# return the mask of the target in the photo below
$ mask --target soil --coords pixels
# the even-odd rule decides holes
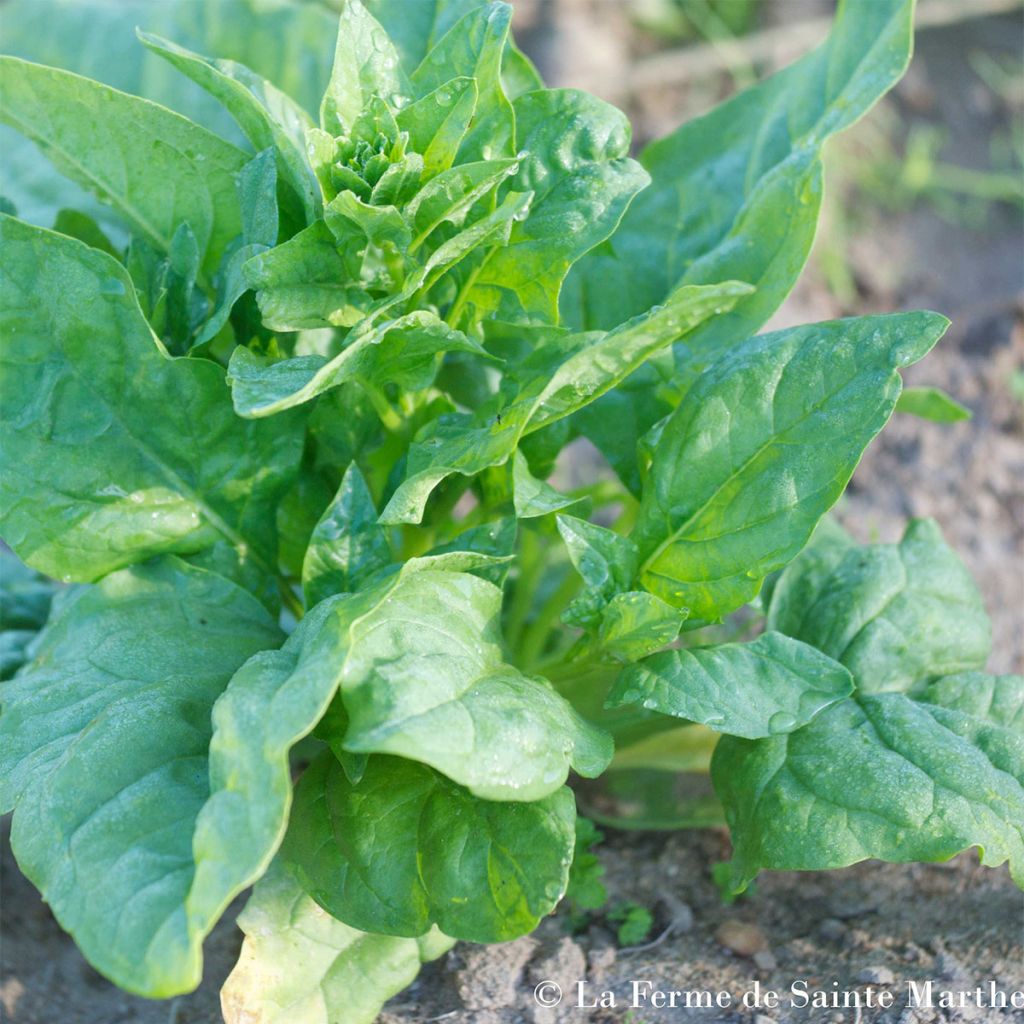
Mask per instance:
[[[562,1021],[701,1022],[903,1024],[1024,1022],[1024,1010],[907,1008],[907,980],[933,980],[938,988],[966,990],[992,982],[1003,991],[1024,990],[1024,898],[1004,869],[982,869],[971,852],[943,865],[864,864],[829,873],[764,873],[754,893],[726,907],[711,878],[710,865],[729,856],[726,833],[713,829],[670,833],[608,832],[600,852],[612,904],[633,901],[654,915],[650,948],[618,949],[612,926],[599,914],[579,933],[570,935],[564,913],[550,919],[531,937],[493,948],[459,945],[387,1006],[381,1024],[445,1021],[455,1024],[555,1024]],[[993,671],[1021,671],[1024,663],[1022,543],[1024,539],[1024,409],[1010,382],[1024,368],[1024,258],[1019,211],[994,206],[980,229],[948,220],[925,201],[902,213],[879,213],[857,228],[846,251],[857,293],[846,305],[832,298],[815,263],[773,322],[774,326],[892,308],[934,308],[949,314],[955,325],[936,351],[906,375],[909,383],[940,385],[973,410],[971,422],[943,426],[898,415],[866,455],[838,515],[860,539],[896,540],[908,516],[932,515],[972,569],[994,621]],[[3,937],[0,1019],[17,1024],[213,1024],[220,1020],[217,993],[237,954],[240,938],[229,912],[206,944],[206,978],[197,993],[162,1003],[136,999],[113,988],[85,963],[12,861],[5,819],[2,832]],[[921,33],[912,72],[891,103],[904,116],[924,115],[948,132],[942,158],[970,166],[984,160],[992,137],[1024,108],[1019,82],[1009,98],[981,89],[966,56],[979,49],[1020,55],[1021,19],[1006,15]],[[651,43],[630,33],[620,4],[579,1],[525,8],[524,28],[549,76],[563,84],[592,75],[595,52],[607,76]],[[892,992],[892,1006],[861,1009],[751,1008],[735,1003],[755,985],[785,994],[799,978],[821,991]],[[727,992],[735,1002],[723,1010],[628,1008],[631,980],[648,979],[654,988]],[[698,95],[645,95],[630,100],[643,136],[663,132],[715,90],[706,85]],[[585,1010],[572,1006],[580,980],[590,998],[607,988],[618,996],[615,1009]],[[533,998],[534,987],[552,980],[567,994],[559,1008],[541,1008]],[[595,46],[567,46],[564,33],[584,31]],[[568,53],[577,57],[552,70],[554,55]],[[799,15],[814,14],[820,5],[800,2]],[[797,7],[777,4],[769,10],[791,14]]]

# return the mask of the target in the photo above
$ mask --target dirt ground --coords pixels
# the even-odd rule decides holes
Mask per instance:
[[[907,1009],[907,980],[933,979],[938,988],[970,989],[990,982],[1007,991],[1024,988],[1024,899],[1004,870],[981,869],[972,853],[944,865],[888,865],[870,862],[838,873],[765,873],[753,895],[724,907],[711,879],[710,865],[728,856],[728,838],[718,830],[665,833],[608,832],[599,849],[612,902],[633,901],[652,910],[656,945],[634,951],[617,949],[612,929],[600,915],[579,934],[569,935],[563,914],[547,921],[535,936],[497,947],[458,946],[385,1009],[383,1024],[442,1021],[458,1024],[553,1024],[565,1021],[700,1022],[903,1024],[1024,1022],[1024,1011]],[[959,222],[924,199],[907,209],[868,215],[843,247],[856,290],[842,302],[831,295],[817,261],[773,322],[775,326],[885,309],[932,308],[950,315],[954,326],[934,354],[907,374],[909,383],[940,385],[973,410],[971,422],[944,426],[898,416],[867,454],[839,511],[843,522],[862,539],[895,539],[910,515],[934,515],[977,578],[994,622],[995,645],[990,670],[1020,672],[1023,666],[1024,407],[1012,384],[1024,365],[1024,257],[1020,211],[993,206],[979,227]],[[84,962],[12,862],[4,822],[2,840],[3,978],[0,982],[0,1019],[17,1024],[215,1024],[219,1019],[217,991],[237,955],[240,937],[229,915],[208,941],[206,981],[197,993],[161,1004],[132,998],[111,987]],[[1024,96],[998,97],[979,85],[966,57],[977,49],[1020,55],[1021,18],[1006,15],[921,33],[911,74],[891,105],[901,117],[919,117],[942,125],[947,137],[940,156],[953,163],[985,167],[992,137],[1022,112]],[[578,2],[527,11],[525,37],[549,73],[565,84],[629,60],[646,46],[624,31],[621,5]],[[627,1009],[630,981],[648,978],[657,988],[726,991],[739,998],[755,984],[785,993],[800,978],[811,988],[891,991],[894,1005],[885,1009],[729,1009]],[[670,128],[682,108],[707,102],[704,93],[634,97],[630,102],[644,136]],[[617,993],[618,1008],[591,1012],[572,1007],[580,980]],[[552,71],[553,54],[571,52],[558,40],[583,24],[594,42]],[[532,996],[537,984],[558,983],[567,995],[559,1008],[541,1009]],[[819,4],[775,4],[789,17],[817,11]],[[757,954],[733,953],[719,941],[729,920],[733,943]]]

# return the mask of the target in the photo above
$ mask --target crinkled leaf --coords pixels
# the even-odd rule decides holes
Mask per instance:
[[[607,328],[658,302],[680,283],[697,284],[732,278],[748,281],[758,289],[728,315],[709,323],[690,340],[693,347],[710,358],[757,330],[780,304],[801,271],[813,239],[821,197],[821,149],[827,138],[860,118],[902,75],[911,54],[913,0],[876,0],[870,3],[842,2],[832,32],[820,47],[788,68],[648,146],[640,157],[653,182],[636,200],[611,240],[584,260],[570,278],[562,308],[567,321],[579,328]]]
[[[725,810],[733,841],[732,887],[741,891],[761,869],[816,870],[845,866],[869,858],[897,861],[945,861],[968,847],[979,846],[983,863],[995,866],[1008,860],[1013,878],[1024,888],[1024,733],[954,709],[914,701],[900,693],[889,693],[843,701],[821,713],[808,725],[790,734],[758,740],[723,737],[713,754],[712,778]]]
[[[598,639],[602,651],[622,660],[631,662],[644,657],[674,641],[686,616],[686,612],[669,605],[653,595],[640,591],[626,591],[614,595],[601,612]]]
[[[728,643],[711,647],[682,648],[656,654],[622,670],[607,700],[610,708],[636,703],[650,710],[706,725],[726,734],[754,739],[790,732],[806,724],[826,708],[852,694],[854,684],[850,673],[841,665],[811,646],[778,633],[768,632],[749,643]]]
[[[5,438],[0,527],[7,542],[27,563],[55,577],[90,581],[118,567],[164,552],[195,553],[223,537],[251,560],[273,566],[276,544],[272,511],[296,470],[303,441],[299,422],[292,418],[269,425],[241,422],[232,412],[221,368],[209,360],[167,358],[141,315],[128,274],[113,258],[62,236],[0,216],[2,330],[6,337],[2,383]]]
[[[333,69],[320,109],[321,127],[336,136],[351,127],[373,97],[381,97],[393,106],[398,106],[400,100],[408,91],[401,72],[397,53],[387,34],[359,0],[342,0]]]
[[[411,391],[429,386],[438,367],[440,354],[447,351],[465,351],[489,358],[479,344],[458,331],[454,331],[435,315],[426,311],[417,311],[353,333],[343,351],[330,360],[320,356],[303,356],[271,362],[240,345],[233,351],[229,366],[229,376],[235,408],[239,415],[251,418],[270,416],[309,400],[352,379],[361,377],[379,386],[393,382]]]
[[[362,319],[371,302],[370,297],[358,283],[350,281],[344,260],[337,250],[335,238],[323,221],[317,221],[284,243],[249,260],[244,266],[244,276],[255,291],[264,325],[271,330],[288,331],[331,326],[350,326]]]
[[[1024,676],[1016,675],[993,676],[980,672],[964,672],[934,680],[919,694],[922,701],[965,713],[973,717],[1024,735]]]
[[[531,931],[553,909],[565,891],[574,843],[575,801],[565,786],[536,802],[497,802],[479,799],[426,765],[391,757],[371,757],[359,782],[353,785],[333,755],[326,752],[313,763],[299,782],[281,858],[295,873],[303,888],[332,915],[362,930],[416,937],[434,925],[452,937],[481,942],[507,941]]]
[[[581,626],[597,624],[602,609],[616,594],[628,591],[637,571],[639,560],[638,550],[632,540],[604,527],[599,526],[573,516],[558,515],[557,526],[573,565],[585,584],[585,592],[570,605],[567,615],[568,621]]]
[[[273,149],[280,177],[291,189],[307,222],[315,219],[320,211],[320,191],[305,154],[305,130],[313,124],[305,111],[280,90],[244,65],[234,61],[206,58],[155,34],[139,31],[138,35],[142,43],[196,83],[224,105],[257,151]]]
[[[170,558],[112,574],[94,587],[80,589],[42,636],[32,664],[1,689],[5,708],[0,724],[0,806],[15,807],[11,844],[24,873],[38,886],[56,916],[94,966],[124,988],[151,997],[190,991],[201,978],[201,942],[228,900],[195,898],[196,861],[204,856],[202,844],[193,845],[193,827],[210,791],[207,763],[212,707],[236,668],[251,654],[280,640],[276,625],[256,599],[219,576]]]
[[[377,512],[364,478],[356,464],[352,463],[346,471],[336,495],[314,529],[306,551],[302,572],[303,585],[307,607],[312,607],[330,595],[357,590],[361,581],[391,562],[391,551],[386,529],[377,524]]]
[[[508,246],[493,251],[475,272],[468,298],[480,316],[495,316],[506,321],[527,320],[557,324],[559,296],[564,278],[575,261],[613,232],[634,195],[650,180],[639,164],[629,158],[630,128],[624,114],[599,99],[575,90],[539,90],[520,97],[514,104],[517,148],[523,156],[512,187],[535,194],[529,217],[514,228]]]
[[[427,763],[486,800],[534,800],[550,794],[564,782],[570,767],[589,777],[602,771],[611,755],[610,739],[586,722],[543,680],[528,678],[502,660],[499,621],[502,591],[488,582],[466,573],[441,572],[427,568],[398,576],[373,610],[352,623],[341,691],[351,722],[344,746],[355,752],[393,754]]]
[[[952,423],[970,419],[972,415],[971,411],[940,389],[933,387],[913,387],[904,389],[897,403],[896,411],[913,415],[917,417],[939,423]]]
[[[286,869],[276,861],[256,886],[238,922],[246,936],[238,961],[220,993],[225,1024],[331,1024],[343,1018],[347,1024],[372,1024],[385,1002],[413,982],[422,963],[440,957],[454,942],[435,930],[421,937],[411,939],[360,932],[332,917],[308,897]]]
[[[849,668],[862,691],[907,690],[919,680],[983,667],[991,647],[990,625],[980,594],[965,566],[943,539],[936,523],[931,520],[912,520],[899,544],[849,547],[838,560],[833,560],[828,572],[819,574],[820,556],[805,565],[802,555],[783,576],[790,590],[773,596],[768,622],[784,625],[792,634],[822,650]],[[808,569],[816,590],[798,582]],[[801,602],[794,608],[794,595]]]
[[[181,224],[188,224],[196,239],[204,272],[212,275],[226,247],[242,228],[234,176],[248,158],[240,150],[173,111],[64,71],[0,56],[0,119],[35,141],[59,170],[112,206],[131,227],[163,252],[169,252],[173,235]]]
[[[644,489],[641,512],[634,536],[643,559],[639,579],[645,589],[705,620],[718,618],[754,598],[767,574],[789,562],[805,544],[818,521],[840,496],[867,444],[889,420],[901,386],[898,369],[923,357],[945,330],[948,320],[932,313],[909,313],[827,322],[764,335],[733,349],[698,378],[665,426]]]

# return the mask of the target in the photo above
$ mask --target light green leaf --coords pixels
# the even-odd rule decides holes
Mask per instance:
[[[961,712],[1024,736],[1024,676],[1016,675],[993,676],[980,672],[964,672],[938,679],[927,686],[919,695],[922,701]]]
[[[305,154],[305,130],[313,126],[308,114],[284,93],[244,65],[233,61],[206,58],[160,36],[139,30],[137,35],[144,45],[191,79],[224,105],[257,151],[273,149],[280,179],[291,188],[307,223],[315,220],[320,211],[320,191]]]
[[[454,78],[396,112],[396,122],[402,131],[408,132],[411,149],[423,156],[423,175],[425,182],[452,166],[476,109],[478,92],[475,79],[463,76]]]
[[[567,610],[567,620],[579,626],[597,625],[602,610],[615,595],[629,590],[639,564],[639,554],[633,541],[608,529],[569,515],[558,515],[557,525],[574,567],[582,578],[586,588],[584,592]]]
[[[280,856],[307,892],[332,915],[362,930],[414,937],[436,925],[445,935],[478,942],[508,941],[533,930],[564,895],[574,844],[575,801],[565,786],[536,802],[496,802],[478,799],[426,765],[391,757],[370,757],[363,778],[354,786],[332,754],[324,753],[314,761],[298,783],[288,831]]]
[[[565,781],[570,766],[588,778],[602,771],[611,755],[610,739],[586,722],[544,680],[528,678],[503,661],[500,639],[501,590],[486,581],[465,573],[440,572],[426,568],[401,575],[389,584],[377,607],[352,623],[341,691],[351,723],[343,746],[353,752],[393,754],[427,763],[485,800],[537,800],[551,793]]]
[[[972,417],[971,411],[940,389],[933,387],[914,387],[904,389],[897,403],[896,412],[912,414],[917,417],[939,423],[950,423],[968,420]]]
[[[517,518],[535,518],[571,506],[579,500],[563,495],[545,482],[534,477],[530,472],[527,461],[520,451],[516,450],[513,461],[513,503]]]
[[[513,9],[506,3],[491,3],[470,10],[433,44],[411,76],[411,82],[417,96],[423,97],[457,77],[475,78],[478,92],[475,114],[458,151],[458,162],[514,156],[514,113],[501,83],[501,68]]]
[[[241,222],[234,177],[247,158],[240,150],[173,111],[64,71],[0,56],[0,119],[33,140],[60,171],[108,203],[138,232],[164,253],[169,251],[176,228],[186,222],[196,237],[205,274],[214,272],[228,243],[241,232]]]
[[[733,841],[732,888],[739,892],[763,869],[816,870],[845,866],[869,858],[897,861],[945,861],[968,847],[979,846],[982,863],[994,866],[1009,860],[1011,875],[1024,888],[1024,734],[956,710],[913,701],[902,694],[890,693],[842,701],[790,735],[750,741],[726,736],[718,744],[712,762],[712,777],[725,809]]]
[[[348,1024],[373,1024],[385,1002],[412,983],[423,963],[441,956],[454,942],[435,930],[417,939],[361,933],[329,915],[302,891],[288,871],[276,861],[256,886],[237,923],[246,935],[239,958],[220,993],[225,1024],[333,1024],[342,1019]]]
[[[851,695],[854,685],[850,673],[841,665],[814,648],[779,633],[768,632],[749,643],[728,643],[712,647],[671,650],[656,654],[624,669],[610,692],[607,707],[639,704],[650,710],[706,725],[726,734],[754,739],[792,732],[811,721],[826,708]]]
[[[785,565],[803,548],[819,519],[838,499],[868,443],[888,421],[901,388],[898,369],[923,357],[944,331],[949,321],[933,313],[908,313],[827,322],[764,335],[734,348],[698,378],[664,428],[645,486],[635,537],[642,558],[639,579],[644,588],[674,605],[688,607],[695,618],[717,619],[754,598],[765,575]]]
[[[796,584],[801,602],[799,614],[774,612],[778,598],[773,597],[769,623],[783,619],[791,634],[817,647],[849,668],[861,691],[907,690],[921,679],[984,667],[991,647],[990,624],[976,585],[955,552],[947,546],[933,520],[912,520],[899,544],[848,548],[826,574],[818,572],[820,562],[810,563],[816,590],[798,582],[804,568],[802,558],[793,564],[791,588]]]
[[[517,522],[514,516],[507,516],[464,530],[452,540],[431,549],[428,555],[433,556],[455,552],[475,552],[502,560],[492,565],[466,569],[501,588],[508,574],[517,536]]]
[[[333,326],[351,326],[363,318],[371,303],[370,296],[356,283],[349,280],[348,269],[336,246],[336,240],[323,221],[317,221],[284,243],[249,260],[243,270],[246,280],[255,291],[264,325],[270,330],[287,331]]]
[[[625,661],[631,662],[649,655],[675,640],[686,616],[686,611],[672,607],[653,595],[640,591],[616,593],[602,610],[598,635],[599,644],[603,651]]]
[[[670,302],[603,335],[556,335],[531,353],[509,376],[510,381],[519,383],[519,392],[498,410],[491,403],[473,414],[448,415],[426,425],[410,448],[406,477],[385,508],[380,521],[387,523],[420,522],[430,494],[441,480],[456,472],[469,476],[503,463],[512,455],[525,433],[536,431],[572,413],[616,385],[645,360],[746,291],[744,285],[726,281],[723,285],[682,289]],[[455,238],[476,230],[476,224]],[[433,259],[445,249],[448,242],[437,250]]]
[[[512,188],[535,193],[529,217],[514,228],[507,247],[493,251],[476,271],[468,295],[479,316],[494,316],[507,321],[558,322],[558,302],[563,280],[574,262],[614,231],[633,196],[648,183],[648,175],[629,155],[630,127],[623,113],[590,95],[573,90],[539,90],[520,97],[515,103],[516,143],[522,158]]]
[[[376,326],[354,329],[344,350],[332,359],[316,356],[303,356],[272,362],[239,345],[233,352],[229,364],[228,376],[236,412],[243,417],[254,418],[271,416],[305,402],[356,377],[365,379],[380,387],[392,381],[409,390],[419,390],[429,386],[437,369],[441,352],[462,351],[490,358],[477,342],[450,328],[434,314],[427,311],[416,311],[393,320],[386,320]]]
[[[15,807],[11,843],[22,870],[41,891],[63,928],[71,933],[90,962],[122,988],[156,998],[190,990],[201,980],[201,942],[228,900],[195,901],[196,860],[203,857],[202,845],[193,846],[193,827],[210,791],[207,762],[212,707],[236,668],[254,652],[280,641],[277,627],[257,600],[221,577],[169,558],[109,575],[97,586],[78,590],[40,640],[33,663],[3,688],[4,713],[0,720],[0,807]]]
[[[757,330],[780,304],[800,273],[812,243],[821,199],[821,149],[828,137],[854,123],[902,76],[911,52],[913,0],[875,0],[841,3],[832,32],[824,44],[793,65],[648,146],[639,158],[653,180],[632,206],[613,238],[581,263],[569,279],[562,311],[567,321],[578,328],[607,328],[658,302],[680,283],[698,284],[732,278],[750,282],[758,289],[726,316],[707,324],[690,342],[702,357],[713,358]]]
[[[276,541],[272,511],[296,470],[302,447],[302,425],[293,418],[267,426],[238,420],[232,412],[221,368],[209,360],[167,358],[144,320],[126,271],[111,257],[62,236],[0,216],[2,330],[6,340],[0,384],[5,435],[0,491],[0,533],[25,562],[57,578],[93,580],[112,570],[163,552],[196,553],[222,537],[268,573],[276,558]]]
[[[342,0],[333,69],[320,109],[321,127],[335,137],[350,129],[371,98],[376,96],[386,100],[390,106],[400,106],[401,97],[408,95],[408,89],[400,70],[398,56],[387,34],[359,0]]]
[[[307,607],[312,607],[329,596],[358,589],[360,582],[392,561],[387,531],[377,523],[377,512],[363,475],[353,462],[346,471],[336,495],[314,529],[306,551],[302,572],[303,586]]]

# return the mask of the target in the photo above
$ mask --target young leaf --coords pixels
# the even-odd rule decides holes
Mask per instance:
[[[516,515],[519,519],[539,517],[575,504],[577,500],[561,494],[545,482],[534,477],[530,472],[526,457],[517,449],[513,459],[513,502]]]
[[[459,163],[513,156],[514,113],[501,83],[502,58],[508,38],[512,9],[507,3],[493,3],[479,6],[467,13],[433,44],[411,76],[411,83],[418,97],[423,97],[456,77],[475,78],[478,94],[473,120],[464,137],[458,153]]]
[[[675,640],[686,616],[686,611],[672,607],[653,595],[640,591],[629,591],[615,594],[601,612],[598,639],[601,650],[629,663],[651,654]]]
[[[568,515],[558,515],[557,525],[574,567],[582,578],[586,588],[583,594],[569,607],[568,618],[573,624],[584,626],[596,624],[602,610],[615,595],[629,590],[639,564],[638,552],[633,541],[608,529]]]
[[[973,416],[970,410],[956,401],[940,389],[931,387],[904,388],[897,403],[896,412],[907,413],[936,423],[950,423],[968,420]]]
[[[733,841],[732,889],[740,892],[762,868],[785,870],[818,870],[845,866],[869,858],[897,861],[945,861],[968,847],[979,846],[982,863],[994,866],[1009,860],[1011,874],[1022,888],[1024,880],[1024,734],[957,710],[914,701],[899,693],[888,693],[841,701],[792,734],[755,741],[723,736],[713,755],[712,778],[725,810]]]
[[[321,128],[336,136],[351,128],[372,98],[381,97],[391,106],[399,106],[401,97],[408,95],[408,86],[403,80],[396,51],[386,33],[359,0],[342,0],[333,69],[320,109]]]
[[[850,669],[861,691],[906,690],[922,679],[984,667],[991,647],[990,624],[979,593],[964,564],[945,543],[934,520],[912,520],[899,544],[848,548],[826,574],[818,574],[819,560],[809,565],[818,588],[812,593],[806,584],[799,587],[800,615],[786,614],[786,605],[792,606],[792,596],[784,593],[773,595],[769,623],[783,621],[793,635],[817,647]],[[804,573],[803,556],[794,563],[792,577],[794,583]]]
[[[422,963],[439,957],[455,943],[435,930],[413,939],[359,932],[326,913],[300,888],[288,871],[276,861],[257,884],[237,923],[246,935],[238,962],[220,992],[225,1024],[249,1024],[256,1019],[262,1024],[332,1024],[343,1017],[347,1024],[373,1024],[385,1002],[413,982]]]
[[[2,406],[6,432],[0,488],[0,532],[24,561],[54,577],[90,581],[116,568],[165,552],[191,553],[211,546],[220,536],[269,572],[277,546],[272,512],[298,466],[302,442],[301,426],[294,418],[269,426],[237,420],[232,411],[221,368],[206,359],[168,359],[144,320],[127,273],[114,259],[68,238],[0,216],[2,330],[7,337]]]
[[[386,530],[377,523],[377,512],[364,478],[356,464],[352,462],[346,471],[336,496],[315,527],[306,550],[302,573],[303,585],[307,607],[312,607],[329,596],[358,589],[362,581],[391,562],[391,551]]]
[[[514,552],[517,533],[516,517],[508,516],[462,531],[451,541],[434,547],[427,553],[430,557],[452,552],[474,552],[495,557],[502,560],[492,565],[467,570],[499,587],[503,586],[509,571],[511,558]]]
[[[478,92],[475,79],[463,76],[451,79],[421,98],[397,111],[395,116],[398,127],[408,133],[411,149],[423,156],[423,179],[428,181],[454,164],[459,149],[476,109]]]
[[[434,925],[451,937],[480,942],[508,941],[532,930],[555,906],[565,891],[574,842],[575,804],[571,791],[563,787],[537,802],[494,802],[478,799],[427,766],[393,757],[371,757],[361,780],[353,786],[332,754],[324,753],[308,768],[297,786],[288,834],[280,854],[306,891],[333,916],[365,931],[416,937]]]
[[[716,619],[754,598],[767,574],[783,566],[802,549],[818,521],[839,497],[868,443],[888,421],[901,387],[898,370],[927,354],[949,322],[934,313],[910,313],[827,322],[761,336],[738,346],[698,378],[664,428],[645,486],[635,537],[642,558],[639,579],[643,587],[672,604],[689,607],[694,618]]]
[[[610,692],[606,707],[638,704],[650,710],[706,725],[727,734],[754,739],[791,732],[807,723],[826,708],[852,694],[854,680],[844,667],[810,646],[778,633],[768,632],[748,644],[728,643],[713,647],[670,650],[656,654],[624,669]]]
[[[90,962],[116,983],[133,992],[159,998],[192,989],[201,977],[201,941],[228,900],[212,905],[192,902],[198,848],[193,850],[193,825],[211,789],[206,767],[213,704],[238,666],[252,654],[279,641],[279,631],[262,606],[251,596],[217,575],[169,558],[110,575],[93,588],[81,588],[41,638],[32,664],[4,688],[4,713],[0,720],[0,807],[15,808],[11,843],[21,868],[40,890],[63,927],[71,933]]]
[[[140,41],[151,51],[162,57],[224,105],[257,151],[271,149],[276,157],[279,176],[291,189],[307,223],[315,220],[320,211],[320,191],[305,154],[305,131],[312,126],[312,121],[303,109],[280,90],[244,65],[233,61],[206,58],[157,35],[137,30]]]
[[[679,283],[701,284],[731,278],[750,282],[758,289],[727,315],[711,322],[693,337],[691,345],[710,358],[753,333],[768,319],[794,284],[811,247],[821,199],[821,149],[827,138],[858,120],[901,76],[911,53],[913,0],[876,0],[870,3],[842,2],[830,38],[800,61],[645,148],[640,161],[652,177],[609,242],[583,260],[568,282],[562,314],[576,328],[607,328],[662,300]]]
[[[242,229],[234,176],[248,158],[240,150],[178,114],[138,97],[130,96],[70,73],[5,56],[0,58],[0,119],[36,142],[58,169],[112,206],[132,227],[162,252],[169,252],[174,233],[183,222],[189,224],[198,244],[203,272],[212,276],[228,244]]]

